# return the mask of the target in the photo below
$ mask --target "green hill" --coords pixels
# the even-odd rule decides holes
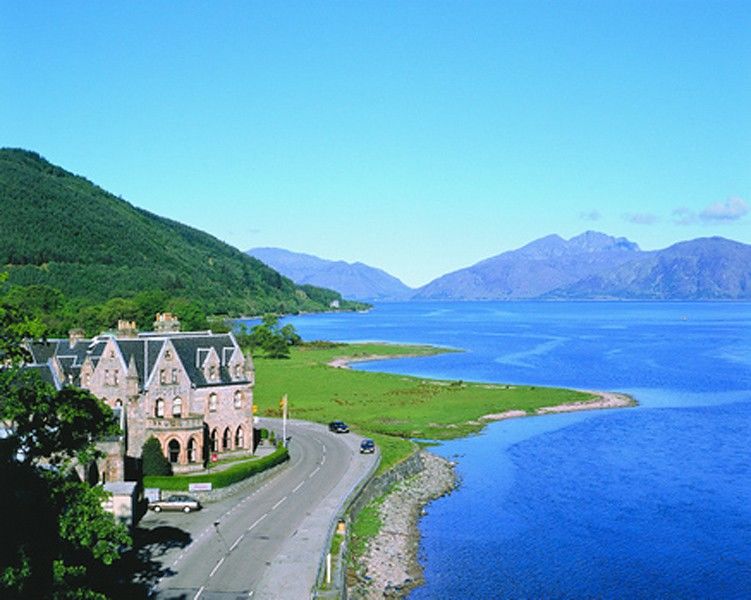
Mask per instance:
[[[232,315],[326,310],[333,299],[340,299],[339,293],[310,286],[299,286],[257,260],[203,232],[135,207],[86,180],[50,163],[35,153],[17,149],[0,149],[0,266],[9,272],[9,285],[16,285],[15,295],[37,303],[42,295],[59,309],[62,304],[79,310],[119,298],[132,300],[119,305],[127,313],[135,301],[144,310],[165,310],[176,305],[209,314],[227,314]],[[358,307],[342,302],[344,308]]]

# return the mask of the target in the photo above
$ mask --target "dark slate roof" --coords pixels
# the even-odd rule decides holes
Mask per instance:
[[[136,338],[115,339],[128,369],[132,357],[135,362],[141,389],[143,389],[153,370],[166,339],[171,341],[192,383],[198,387],[228,384],[234,383],[227,365],[236,347],[231,334],[213,334],[209,332],[187,332],[185,333],[153,333],[141,334]],[[67,339],[53,339],[46,342],[35,342],[28,345],[33,357],[33,363],[50,383],[54,383],[54,378],[47,364],[52,357],[56,357],[66,376],[72,375],[75,383],[79,383],[81,366],[87,357],[96,365],[99,361],[110,336],[104,335],[90,340],[80,340],[71,347]],[[202,365],[213,347],[220,359],[219,380],[211,382],[207,381],[204,376]]]
[[[171,337],[171,341],[192,382],[198,387],[234,383],[225,364],[229,359],[235,347],[232,337],[228,334],[211,334],[213,335],[189,336],[179,336]],[[210,383],[205,379],[202,366],[209,353],[200,351],[209,351],[212,347],[220,358],[221,366],[219,373],[219,380]]]
[[[45,365],[50,358],[55,355],[57,347],[57,340],[49,340],[51,341],[41,342],[39,341],[28,344],[29,350],[32,356],[32,363],[38,365]]]
[[[37,373],[42,381],[51,385],[58,387],[58,382],[56,381],[51,369],[46,363],[42,365],[32,365],[25,367],[30,371]]]
[[[130,364],[131,356],[135,359],[136,367],[138,374],[140,387],[143,388],[145,384],[152,372],[160,352],[164,344],[164,339],[150,339],[134,338],[117,340],[118,345],[126,363],[126,369]]]

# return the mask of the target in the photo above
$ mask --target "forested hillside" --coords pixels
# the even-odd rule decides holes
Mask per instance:
[[[263,312],[317,311],[327,309],[332,300],[341,298],[337,292],[309,286],[300,287],[257,260],[203,232],[132,206],[88,181],[46,161],[36,153],[15,149],[0,149],[0,267],[10,274],[3,292],[10,292],[15,301],[39,306],[56,332],[79,321],[88,329],[113,325],[117,318],[140,318],[140,325],[150,325],[154,310],[175,310],[179,316],[201,322],[206,314],[259,314]]]

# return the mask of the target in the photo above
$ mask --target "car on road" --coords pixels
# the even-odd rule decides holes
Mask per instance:
[[[187,513],[201,509],[202,507],[198,500],[188,495],[171,495],[164,500],[154,501],[149,503],[149,508],[155,512],[168,511],[180,511]]]
[[[370,453],[374,453],[375,449],[375,443],[373,439],[366,438],[361,441],[360,448],[360,453],[363,454]]]
[[[330,422],[328,426],[330,431],[336,433],[347,433],[350,431],[348,426],[343,422],[338,420]]]

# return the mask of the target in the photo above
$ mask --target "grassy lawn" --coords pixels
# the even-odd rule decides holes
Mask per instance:
[[[429,380],[407,376],[332,368],[326,364],[336,358],[360,358],[371,355],[390,356],[426,356],[446,351],[441,349],[422,346],[404,346],[381,344],[350,344],[333,347],[294,347],[290,359],[255,359],[257,382],[255,396],[259,416],[280,416],[279,400],[284,393],[288,394],[290,417],[325,423],[337,419],[345,421],[358,433],[374,438],[382,453],[381,473],[412,453],[416,446],[409,438],[449,439],[477,432],[485,425],[479,420],[483,415],[517,409],[533,413],[537,408],[590,399],[590,394],[563,389],[528,386],[510,386]]]

